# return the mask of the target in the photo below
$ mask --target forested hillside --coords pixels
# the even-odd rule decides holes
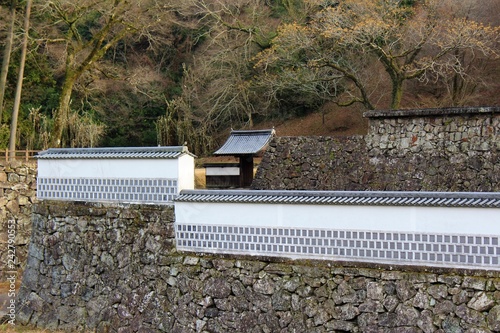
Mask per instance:
[[[132,146],[178,145],[187,142],[190,150],[200,155],[212,152],[225,138],[230,128],[245,129],[276,125],[286,128],[288,123],[294,134],[301,134],[300,117],[309,116],[316,124],[317,134],[350,133],[349,126],[359,126],[358,116],[365,110],[451,106],[498,105],[500,88],[500,0],[473,1],[468,0],[137,0],[33,0],[16,140],[17,149],[44,149],[48,147]],[[27,5],[26,0],[0,0],[0,45],[2,64],[0,79],[0,148],[8,148],[24,31],[23,26]]]

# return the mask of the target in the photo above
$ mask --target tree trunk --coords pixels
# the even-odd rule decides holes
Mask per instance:
[[[69,117],[71,98],[73,87],[78,77],[76,73],[71,70],[67,70],[63,85],[59,102],[59,105],[54,118],[54,126],[52,132],[50,143],[50,147],[61,147],[62,143],[64,129],[66,128]]]
[[[0,125],[3,120],[3,103],[6,86],[8,70],[10,61],[10,57],[12,49],[12,45],[14,37],[15,18],[16,14],[16,8],[17,0],[12,0],[11,3],[10,14],[11,12],[11,19],[3,56],[2,67],[0,75]]]
[[[403,93],[403,86],[404,80],[398,77],[392,80],[392,89],[391,100],[391,104],[390,108],[394,110],[399,108],[402,99]]]
[[[9,143],[10,157],[15,158],[16,141],[17,127],[17,122],[19,111],[22,88],[24,73],[25,61],[26,57],[28,40],[29,30],[29,25],[30,15],[32,0],[27,0],[26,7],[26,11],[24,21],[24,32],[22,50],[16,90],[10,132],[10,139]]]
[[[71,97],[73,88],[77,80],[99,60],[105,55],[106,51],[119,42],[124,37],[129,34],[130,28],[124,28],[103,45],[105,41],[105,37],[109,35],[111,29],[118,21],[113,15],[105,27],[95,34],[96,38],[92,43],[86,43],[91,46],[88,56],[82,61],[78,62],[77,57],[77,53],[83,49],[82,45],[75,49],[71,44],[73,42],[71,36],[73,35],[70,30],[68,38],[67,36],[69,50],[67,51],[66,66],[66,71],[58,108],[55,115],[53,128],[50,140],[50,147],[62,147],[64,131],[66,129],[70,111]],[[114,3],[119,5],[119,2]]]
[[[253,128],[254,127],[254,123],[251,110],[247,112],[247,113],[249,128]]]

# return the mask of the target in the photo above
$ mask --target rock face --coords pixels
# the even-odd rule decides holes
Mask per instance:
[[[319,190],[374,190],[437,191],[500,191],[500,108],[467,108],[465,109],[374,111],[366,114],[370,119],[369,133],[365,136],[340,138],[324,137],[276,137],[264,155],[252,186],[254,189]]]
[[[168,206],[92,204],[53,202],[44,201],[34,205],[33,230],[28,266],[25,271],[18,301],[20,312],[16,315],[19,322],[49,329],[110,332],[358,332],[500,332],[500,273],[481,271],[473,272],[429,269],[421,272],[408,267],[402,270],[386,267],[371,267],[345,263],[342,268],[334,262],[316,261],[289,261],[281,259],[235,256],[197,255],[193,253],[178,253],[175,248],[174,211]]]
[[[10,221],[15,221],[16,228],[15,233],[14,243],[16,251],[16,270],[21,270],[24,266],[26,262],[27,250],[31,232],[31,223],[30,219],[32,204],[36,202],[36,163],[30,164],[26,164],[15,160],[7,163],[0,160],[0,241],[3,249],[7,248],[8,240],[8,226]],[[1,251],[0,255],[1,263],[0,278],[6,271],[12,269],[6,269],[7,261],[7,251]]]

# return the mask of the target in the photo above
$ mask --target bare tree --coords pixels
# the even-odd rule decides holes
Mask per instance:
[[[454,50],[454,58],[459,59],[463,69],[461,72],[448,70],[443,73],[437,72],[427,72],[427,83],[424,88],[427,95],[420,94],[420,96],[429,99],[430,105],[445,106],[463,106],[476,104],[483,105],[484,101],[488,94],[493,94],[497,91],[499,86],[497,78],[499,74],[497,59],[481,52],[475,52],[469,49]],[[470,20],[479,21],[494,26],[500,25],[497,13],[500,6],[500,0],[494,0],[482,3],[471,0],[444,0],[441,4],[441,10],[455,18],[460,17]],[[498,43],[495,49],[498,50]]]
[[[366,1],[362,0],[345,0],[318,11],[310,23],[305,25],[293,23],[283,25],[271,48],[262,52],[258,57],[257,67],[266,75],[278,75],[310,70],[321,73],[321,77],[313,77],[314,81],[337,81],[332,86],[337,89],[335,101],[340,105],[350,105],[354,103],[361,103],[368,109],[373,109],[376,105],[373,100],[373,90],[369,90],[374,78],[367,75],[367,68],[373,68],[373,62],[383,67],[391,87],[389,108],[395,109],[400,107],[406,81],[418,79],[425,82],[438,76],[447,77],[454,75],[465,76],[467,69],[462,52],[478,53],[488,57],[498,57],[496,45],[499,38],[500,27],[490,27],[458,14],[453,16],[442,7],[439,1],[430,0],[419,2],[415,5],[404,5],[401,1],[391,0]]]
[[[166,115],[159,120],[157,124],[159,139],[163,143],[167,142],[179,144],[184,142],[184,137],[189,137],[189,144],[196,153],[203,154],[210,150],[222,130],[228,126],[238,128],[254,126],[254,115],[262,112],[260,98],[254,89],[252,81],[254,74],[252,59],[257,53],[268,46],[277,25],[276,20],[270,20],[271,8],[262,0],[187,0],[183,0],[178,9],[184,17],[198,18],[196,27],[191,26],[187,28],[203,31],[198,37],[201,42],[197,45],[196,57],[184,65],[184,74],[182,84],[183,90],[181,95],[169,101]],[[188,130],[192,135],[185,135]]]

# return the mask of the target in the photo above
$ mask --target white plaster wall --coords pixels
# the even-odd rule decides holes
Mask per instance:
[[[170,178],[174,179],[178,177],[180,167],[177,159],[53,159],[38,159],[38,177],[57,178],[121,178]]]
[[[482,235],[500,235],[500,209],[490,208],[419,207],[391,206],[363,206],[272,204],[219,203],[203,203],[175,202],[175,208],[176,222],[181,224],[234,225],[269,227],[323,228],[330,229],[350,230],[436,233]]]
[[[186,154],[178,157],[178,192],[185,189],[194,189],[195,185],[195,168],[194,157],[190,155]]]
[[[234,176],[238,176],[240,171],[238,167],[206,167],[206,176],[229,176],[233,175]]]

